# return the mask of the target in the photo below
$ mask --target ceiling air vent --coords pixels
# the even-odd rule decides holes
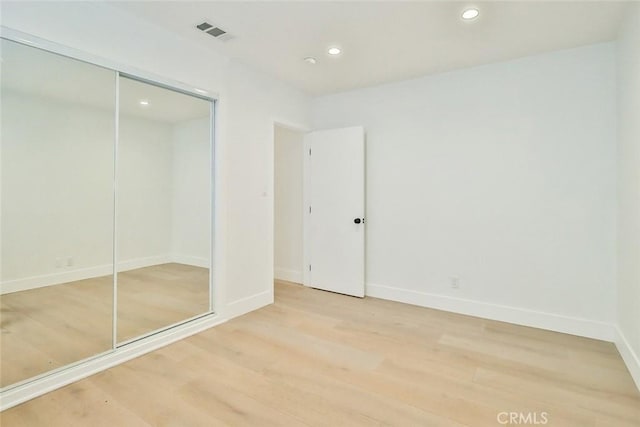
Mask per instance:
[[[196,26],[196,28],[206,33],[219,40],[224,41],[231,40],[229,39],[234,38],[224,30],[206,21]]]

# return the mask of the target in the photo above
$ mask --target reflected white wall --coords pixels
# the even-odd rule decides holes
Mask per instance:
[[[180,123],[172,127],[172,151],[173,169],[172,192],[172,228],[171,251],[174,261],[191,265],[210,266],[211,195],[210,170],[211,153],[209,140],[210,122],[209,118],[201,118]]]
[[[3,293],[112,274],[114,112],[33,95],[4,91],[2,102],[2,234],[1,277]],[[209,266],[210,207],[209,118],[203,118],[175,124],[128,116],[120,120],[118,217],[119,271],[168,262],[179,262],[192,265]]]
[[[110,112],[39,97],[3,91],[2,110],[2,274],[3,289],[6,282],[42,276],[39,281],[65,281],[64,275],[72,271],[101,267],[97,275],[110,274],[112,259],[113,211],[113,165],[114,117]],[[91,275],[96,271],[86,271]]]
[[[165,123],[126,116],[121,118],[117,162],[117,258],[120,271],[143,266],[164,263],[171,247],[172,207],[172,176],[173,172],[172,155],[172,127]]]

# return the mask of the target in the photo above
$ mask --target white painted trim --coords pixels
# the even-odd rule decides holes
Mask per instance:
[[[613,342],[616,335],[614,324],[586,319],[526,309],[517,307],[507,306],[453,297],[373,284],[367,284],[366,291],[367,296],[384,299],[472,316],[564,333]]]
[[[228,320],[245,314],[271,304],[274,302],[274,296],[273,287],[266,291],[247,297],[237,300],[228,304],[225,309],[225,316]]]
[[[112,213],[113,217],[112,240],[112,291],[112,349],[117,348],[118,339],[117,335],[118,327],[118,269],[116,263],[119,258],[118,247],[119,247],[118,228],[118,166],[120,135],[120,73],[115,70],[114,129],[113,166],[113,209]]]
[[[173,254],[170,257],[171,262],[187,265],[205,268],[210,268],[210,261],[206,258],[191,256],[187,255]]]
[[[79,364],[57,371],[33,381],[2,391],[0,403],[0,411],[10,408],[31,399],[122,363],[210,328],[226,321],[213,314],[204,317],[131,343],[105,354],[85,361]]]
[[[280,118],[272,118],[271,120],[273,124],[274,128],[274,134],[275,134],[275,126],[279,127],[284,128],[288,130],[304,134],[312,131],[309,128],[298,123],[289,122],[288,120],[284,120]],[[273,141],[275,144],[275,135]]]
[[[209,194],[211,198],[209,200],[209,257],[207,264],[209,268],[209,311],[217,314],[216,305],[218,304],[217,295],[218,290],[215,284],[218,283],[216,279],[220,265],[220,263],[216,263],[216,253],[218,234],[216,227],[218,216],[218,206],[217,199],[219,180],[218,182],[217,148],[218,116],[218,108],[216,100],[212,100],[209,106],[209,169],[211,172],[209,176]],[[215,266],[215,275],[211,269]]]
[[[310,177],[310,157],[309,152],[311,145],[307,133],[303,138],[303,151],[302,155],[303,175],[303,201],[302,212],[303,218],[302,222],[303,228],[303,271],[302,284],[309,287],[311,284],[311,273],[309,269],[311,262],[310,239],[310,226],[309,207],[311,203],[311,191],[310,186],[311,182]]]
[[[0,25],[0,37],[19,43],[34,47],[74,59],[92,64],[104,68],[109,69],[134,78],[170,88],[198,98],[213,101],[218,100],[218,94],[209,88],[203,87],[198,87],[198,89],[204,90],[208,93],[205,95],[196,90],[194,86],[187,83],[175,80],[146,71],[74,48],[64,45],[7,27]]]
[[[4,294],[32,289],[98,277],[113,275],[113,267],[110,263],[105,265],[63,271],[62,272],[5,281],[0,284],[0,294]],[[166,263],[171,262],[171,257],[164,255],[122,261],[118,265],[118,272],[126,271]]]
[[[640,391],[640,355],[636,354],[623,333],[617,325],[616,327],[616,337],[615,344],[625,364],[639,391]]]
[[[302,284],[303,282],[303,275],[301,271],[292,270],[283,268],[275,267],[274,272],[274,277],[279,280],[289,281],[290,282]]]

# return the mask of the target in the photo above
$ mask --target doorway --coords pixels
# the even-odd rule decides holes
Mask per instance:
[[[275,124],[274,129],[274,277],[276,281],[301,284],[323,290],[359,297],[363,297],[365,293],[365,146],[364,129],[358,126],[345,128],[307,132]]]
[[[274,280],[302,284],[303,278],[303,189],[304,172],[303,167],[304,131],[281,125],[275,123],[274,128]]]

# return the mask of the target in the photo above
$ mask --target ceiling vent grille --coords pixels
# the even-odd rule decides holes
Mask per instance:
[[[227,41],[233,38],[231,35],[224,30],[210,23],[205,21],[200,24],[196,25],[196,28],[213,37],[219,40],[223,41]]]

